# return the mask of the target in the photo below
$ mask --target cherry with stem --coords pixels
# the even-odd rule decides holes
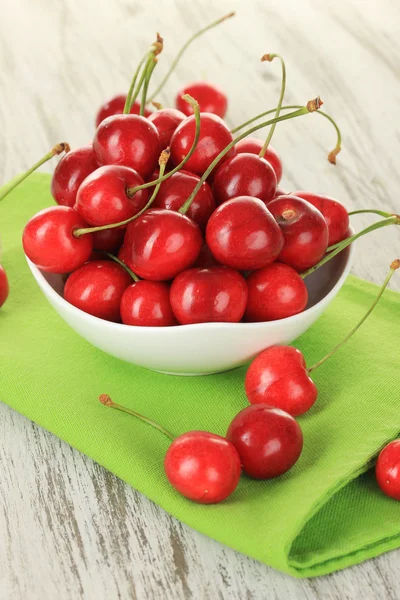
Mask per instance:
[[[172,63],[168,71],[160,83],[155,90],[148,99],[147,102],[152,102],[154,99],[160,92],[163,88],[167,82],[170,76],[175,69],[182,56],[187,49],[192,43],[194,41],[208,31],[221,23],[234,16],[236,12],[232,12],[214,21],[205,27],[201,29],[194,34],[187,40],[179,51]]]
[[[280,95],[279,98],[275,113],[275,117],[279,117],[282,106],[284,96],[286,87],[286,66],[284,60],[280,54],[274,53],[262,55],[261,61],[264,62],[266,61],[271,62],[274,58],[278,58],[281,63],[282,74]],[[267,137],[263,146],[259,154],[260,157],[263,157],[268,148],[270,142],[274,133],[276,126],[275,122],[270,128]]]
[[[57,144],[28,170],[16,178],[12,180],[8,186],[0,193],[0,201],[6,196],[30,175],[46,162],[55,156],[60,154],[64,151],[66,153],[70,151],[70,147],[68,143],[62,142]]]

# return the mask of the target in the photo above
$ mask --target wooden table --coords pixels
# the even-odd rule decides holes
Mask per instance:
[[[127,89],[136,62],[158,30],[165,38],[165,50],[154,78],[158,79],[187,35],[226,12],[236,8],[238,15],[194,44],[176,70],[159,100],[169,106],[180,84],[203,77],[220,84],[230,97],[229,124],[234,125],[276,104],[280,83],[279,62],[260,64],[260,56],[266,52],[280,52],[286,57],[288,74],[287,103],[302,103],[320,93],[326,108],[339,122],[343,133],[343,149],[336,168],[327,162],[326,154],[335,144],[334,130],[315,114],[277,127],[274,143],[284,159],[284,188],[308,189],[338,197],[350,208],[373,207],[399,212],[400,156],[399,114],[400,106],[400,6],[397,0],[336,0],[223,1],[111,0],[12,0],[0,0],[0,181],[4,182],[33,163],[56,142],[66,139],[75,147],[88,142],[93,135],[95,110],[104,99]],[[0,404],[0,598],[5,600],[92,599],[272,599],[399,598],[400,552],[395,552],[331,576],[301,581],[290,578],[192,531],[95,463],[8,408]],[[375,233],[358,243],[354,274],[381,283],[391,260],[400,253],[399,232],[394,228]],[[357,228],[367,225],[374,217],[363,215],[355,218]],[[400,290],[400,277],[394,278],[391,287]]]

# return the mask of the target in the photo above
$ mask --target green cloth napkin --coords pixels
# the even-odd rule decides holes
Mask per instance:
[[[380,494],[369,465],[383,445],[397,436],[400,430],[399,363],[400,331],[400,295],[387,291],[367,323],[345,347],[314,374],[320,394],[317,403],[300,421],[305,441],[303,454],[293,469],[283,477],[267,482],[255,481],[243,476],[235,493],[226,502],[212,506],[197,505],[180,496],[167,482],[163,469],[163,460],[169,441],[158,432],[129,416],[102,406],[97,399],[100,393],[108,393],[116,401],[147,415],[177,434],[193,429],[205,429],[224,435],[231,418],[247,404],[243,388],[244,368],[218,375],[185,378],[158,374],[119,361],[94,348],[72,331],[53,310],[42,295],[28,270],[21,246],[21,231],[28,218],[51,203],[48,175],[35,175],[0,203],[0,227],[3,245],[2,262],[9,275],[11,294],[0,313],[0,399],[104,466],[182,521],[201,532],[270,566],[298,577],[316,576],[349,566],[400,546],[400,504]],[[376,295],[377,287],[351,276],[330,309],[296,344],[305,354],[310,365],[320,358],[354,326]],[[382,265],[382,281],[387,272]]]

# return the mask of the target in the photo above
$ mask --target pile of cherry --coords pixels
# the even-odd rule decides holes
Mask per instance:
[[[164,42],[159,36],[139,64],[127,96],[116,96],[101,107],[96,118],[96,130],[92,144],[72,151],[66,143],[59,144],[1,194],[0,198],[52,156],[66,152],[54,171],[50,189],[57,205],[41,211],[30,219],[23,232],[23,247],[28,258],[43,271],[67,275],[63,297],[79,309],[96,317],[132,326],[161,327],[210,322],[270,321],[292,316],[306,309],[308,295],[304,279],[359,237],[383,226],[400,223],[400,217],[380,211],[355,211],[378,213],[383,219],[355,235],[349,235],[349,214],[342,204],[331,198],[308,192],[286,193],[278,186],[282,176],[282,161],[270,144],[276,123],[316,112],[332,122],[338,133],[338,144],[328,157],[333,164],[340,149],[340,132],[330,116],[318,110],[322,103],[318,97],[303,106],[282,106],[286,79],[285,63],[279,54],[264,55],[262,61],[281,60],[282,84],[278,105],[230,131],[223,119],[228,105],[225,92],[206,82],[191,83],[177,94],[175,109],[149,102],[148,86]],[[309,369],[302,354],[293,347],[269,347],[252,362],[246,376],[245,387],[250,406],[239,413],[230,425],[225,438],[206,432],[189,432],[176,438],[161,426],[117,404],[104,394],[100,399],[104,404],[129,412],[153,425],[173,440],[165,458],[165,470],[170,483],[187,498],[204,503],[220,502],[237,487],[241,470],[251,477],[266,479],[282,475],[298,461],[304,437],[295,418],[309,410],[317,399],[317,389],[309,375],[343,345],[344,341]],[[386,447],[378,460],[378,483],[387,494],[400,500],[400,440]],[[379,299],[400,262],[395,260],[374,304],[345,340],[357,330]],[[0,307],[8,296],[8,281],[0,265]],[[250,136],[263,127],[270,127],[265,142]],[[272,112],[275,116],[267,121],[252,124]],[[225,19],[221,19],[195,34],[194,38]]]

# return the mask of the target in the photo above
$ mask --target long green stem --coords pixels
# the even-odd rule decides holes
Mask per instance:
[[[282,106],[284,96],[286,87],[286,68],[285,63],[283,58],[280,54],[274,53],[272,54],[265,54],[261,59],[262,62],[266,61],[271,62],[274,58],[278,58],[280,60],[281,64],[282,73],[280,94],[277,107],[275,113],[275,117],[279,117]],[[268,147],[274,133],[276,126],[275,122],[270,128],[267,137],[263,146],[259,154],[260,157],[263,157]]]
[[[236,143],[260,129],[281,121],[287,120],[313,112],[321,100],[316,99],[310,103],[296,111],[270,120],[257,125],[239,135],[219,153],[206,170],[188,198],[179,210],[182,214],[186,214],[194,198],[200,189],[203,183],[207,178],[222,158],[234,147]]]
[[[338,126],[332,117],[322,110],[318,110],[317,113],[328,120],[334,127],[336,131],[337,137],[336,147],[330,152],[328,156],[328,160],[334,164],[336,161],[335,156],[340,152],[341,148],[341,134],[340,130]],[[260,119],[268,115],[276,112],[277,106],[256,116],[243,123],[231,130],[232,134]],[[301,105],[286,105],[281,107],[281,110],[291,110],[301,108]]]
[[[154,421],[138,413],[119,404],[113,402],[111,398],[107,394],[103,394],[99,396],[100,402],[104,405],[111,408],[115,409],[130,415],[151,426],[160,432],[173,441],[177,438],[175,436],[163,427]]]
[[[141,70],[149,55],[149,52],[146,53],[141,60],[136,70],[132,79],[131,84],[127,96],[123,112],[123,114],[129,114],[133,104],[132,97],[136,84],[137,79]],[[153,46],[150,52],[153,52]]]
[[[148,74],[148,67],[154,60],[156,56],[162,52],[163,48],[163,39],[157,32],[157,38],[139,64],[132,81],[124,108],[124,114],[128,114],[137,98]],[[142,68],[142,70],[138,84],[135,89],[136,81]],[[142,67],[144,62],[143,70]]]
[[[166,74],[156,89],[147,100],[150,102],[158,95],[165,85],[169,78],[172,73],[176,67],[185,51],[192,43],[194,41],[209,30],[235,15],[236,14],[232,12],[228,14],[211,23],[191,36],[185,43],[179,51]]]
[[[149,209],[157,195],[162,182],[162,177],[166,167],[170,155],[170,151],[169,147],[161,153],[159,160],[160,172],[160,176],[151,196],[145,206],[137,213],[131,217],[123,221],[106,225],[87,228],[76,229],[74,232],[74,236],[76,237],[108,229],[118,228],[127,225],[141,216],[145,211]],[[132,271],[131,274],[133,276]]]
[[[140,278],[122,261],[119,258],[112,254],[108,252],[104,251],[101,253],[107,256],[112,260],[121,266],[132,278],[134,282],[136,282],[140,281]]]
[[[367,213],[368,214],[374,214],[387,218],[391,216],[395,216],[395,214],[393,213],[388,213],[388,212],[375,209],[359,209],[361,210],[357,210],[349,212],[348,215],[351,216],[359,214]]]
[[[327,254],[315,265],[311,267],[306,271],[301,274],[301,276],[303,279],[315,271],[328,262],[338,254],[344,249],[359,238],[375,230],[386,226],[393,225],[400,225],[400,217],[394,216],[373,224],[368,227],[344,240],[337,245],[331,252]]]
[[[69,144],[65,142],[61,142],[54,146],[51,151],[46,154],[37,162],[29,169],[18,177],[10,182],[8,186],[6,186],[0,194],[0,201],[5,197],[24,180],[41,166],[53,157],[60,154],[65,151],[65,153],[69,152],[70,150]]]
[[[153,56],[153,59],[147,67],[143,86],[140,110],[140,115],[144,117],[147,96],[148,90],[149,85],[152,74],[157,64],[157,58]]]
[[[379,301],[385,290],[391,278],[397,269],[400,268],[400,259],[395,259],[390,266],[390,270],[383,284],[379,291],[377,296],[372,304],[364,316],[359,322],[339,344],[335,347],[324,357],[312,366],[307,369],[308,375],[320,366],[326,361],[334,354],[352,337],[365,321],[373,310]]]

